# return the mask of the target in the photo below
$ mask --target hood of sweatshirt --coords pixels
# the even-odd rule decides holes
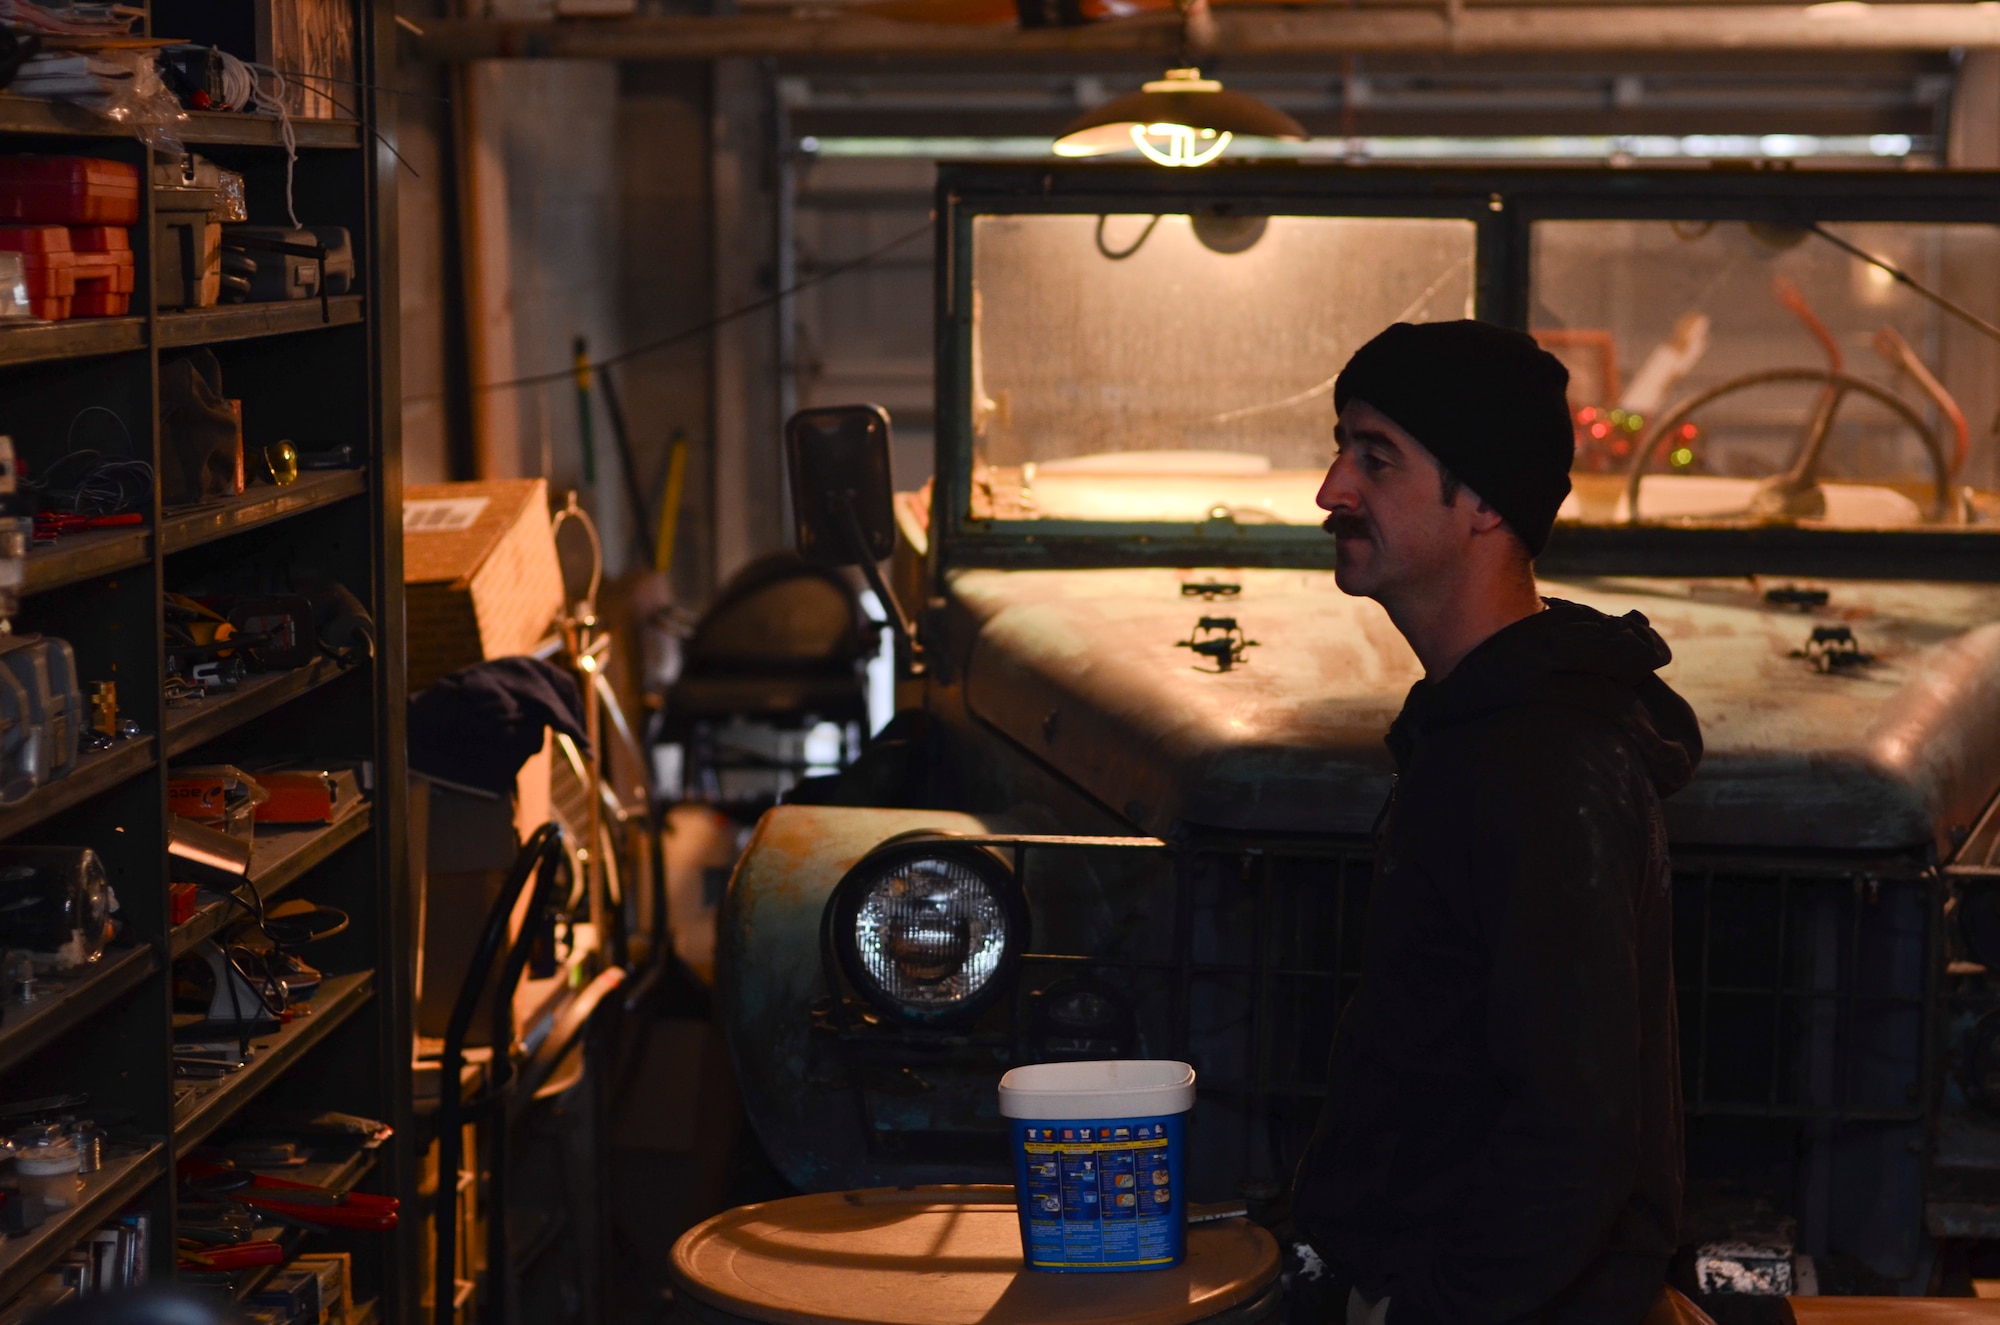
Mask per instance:
[[[1658,674],[1673,661],[1673,650],[1637,609],[1615,617],[1579,603],[1549,598],[1545,610],[1502,629],[1475,648],[1441,682],[1418,681],[1386,739],[1399,764],[1406,761],[1410,745],[1428,731],[1444,729],[1501,710],[1532,704],[1552,704],[1598,713],[1618,726],[1642,759],[1660,796],[1669,798],[1690,783],[1704,746],[1694,710]]]

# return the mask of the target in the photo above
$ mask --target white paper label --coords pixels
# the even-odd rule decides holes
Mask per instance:
[[[403,528],[405,533],[452,532],[468,529],[475,523],[490,502],[485,496],[459,498],[410,500],[403,504]]]

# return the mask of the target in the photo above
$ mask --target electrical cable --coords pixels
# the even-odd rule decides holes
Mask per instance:
[[[1114,250],[1104,242],[1104,222],[1110,219],[1110,214],[1099,214],[1098,219],[1098,251],[1114,262],[1122,262],[1144,247],[1160,223],[1160,216],[1154,213],[1154,217],[1146,223],[1146,227],[1138,233],[1138,237],[1128,246]]]
[[[932,231],[933,219],[857,257],[824,268],[784,288],[678,332],[630,348],[589,364],[592,369],[602,370],[701,336],[733,321],[782,303],[798,292],[873,263],[904,244]],[[574,364],[548,372],[475,385],[474,391],[484,393],[574,380],[577,370]],[[402,397],[405,405],[443,399],[444,391]]]
[[[355,83],[322,75],[303,74],[295,71],[278,71],[285,77],[303,82],[312,81],[323,81],[437,101],[449,105],[449,99],[421,94],[399,94],[396,89],[382,88],[375,84]],[[370,124],[369,130],[374,139],[392,155],[412,177],[418,179],[423,178],[394,145]],[[333,106],[359,123],[364,117],[355,109],[342,102],[330,92],[322,91],[318,94],[324,96]]]
[[[1817,222],[1802,222],[1804,228],[1856,258],[1883,271],[1921,297],[1995,340],[2000,342],[2000,327],[1927,287],[1891,263],[1830,232]]]
[[[46,510],[68,509],[72,513],[111,514],[145,506],[155,486],[153,465],[136,457],[137,443],[121,415],[107,406],[90,404],[73,415],[65,434],[65,451],[37,475],[24,476],[23,482]],[[129,453],[124,457],[108,457],[94,448],[76,449],[77,431],[84,418],[96,414],[108,416],[117,426]],[[81,466],[72,479],[71,468]]]
[[[294,202],[294,176],[297,159],[297,145],[286,97],[288,85],[284,75],[271,66],[247,62],[219,48],[210,48],[220,61],[224,109],[237,112],[249,108],[277,116],[286,153],[286,212],[294,229],[303,229],[297,217]],[[272,83],[271,91],[266,90],[264,80],[267,74]]]

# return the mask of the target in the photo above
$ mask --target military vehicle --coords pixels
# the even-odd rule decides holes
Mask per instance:
[[[1199,1070],[1189,1172],[1196,1200],[1271,1193],[1287,1180],[1319,1108],[1329,1042],[1365,947],[1372,829],[1391,781],[1383,734],[1420,670],[1379,607],[1338,591],[1314,493],[1331,454],[1333,378],[1349,353],[1389,322],[1475,316],[1528,329],[1569,365],[1578,444],[1573,494],[1538,570],[1549,595],[1649,617],[1676,653],[1665,675],[1700,714],[1708,749],[1695,782],[1669,802],[1692,1240],[1746,1236],[1808,1255],[1828,1288],[1923,1291],[1938,1279],[1941,1252],[2000,1235],[2000,470],[2000,177],[1939,172],[1730,169],[1418,169],[1255,163],[1191,171],[1095,163],[944,166],[937,187],[935,471],[925,489],[891,495],[880,410],[807,410],[789,426],[801,550],[819,562],[859,564],[899,606],[899,716],[845,774],[764,815],[733,878],[720,916],[718,992],[751,1122],[778,1167],[801,1188],[1009,1179],[994,1084],[1010,1065],[1070,1058],[1176,1057]]]

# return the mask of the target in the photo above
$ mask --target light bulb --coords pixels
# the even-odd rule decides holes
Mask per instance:
[[[1233,137],[1232,132],[1209,129],[1197,130],[1185,125],[1165,123],[1132,124],[1129,131],[1133,143],[1141,153],[1156,164],[1171,167],[1201,167],[1217,159],[1227,148]],[[1155,145],[1155,139],[1165,139],[1164,146]]]

